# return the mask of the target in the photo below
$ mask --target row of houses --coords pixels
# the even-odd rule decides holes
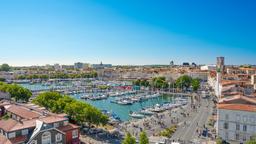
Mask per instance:
[[[79,136],[79,126],[69,123],[69,120],[66,114],[55,114],[48,111],[44,108],[33,104],[23,104],[11,102],[12,101],[2,100],[0,103],[0,144],[21,144],[25,143],[32,144],[52,144],[50,143],[59,144],[76,144],[80,143]]]
[[[255,137],[256,131],[256,80],[256,68],[250,68],[228,67],[223,71],[210,71],[208,78],[208,82],[212,87],[214,89],[215,93],[218,98],[217,111],[217,123],[216,125],[217,135],[224,140],[230,143],[243,143]]]

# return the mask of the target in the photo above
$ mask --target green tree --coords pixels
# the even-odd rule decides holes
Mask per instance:
[[[56,92],[47,92],[40,94],[34,99],[33,98],[33,103],[37,104],[46,108],[47,109],[51,110],[52,111],[55,106],[56,108],[56,101],[58,101],[61,97],[62,99],[62,95]]]
[[[200,80],[198,79],[193,79],[191,84],[193,91],[197,91],[200,87]]]
[[[168,84],[166,81],[166,78],[164,77],[154,77],[152,80],[152,84],[154,88],[168,88],[169,85]]]
[[[64,112],[69,115],[70,118],[80,124],[82,124],[87,121],[86,115],[86,111],[85,111],[88,107],[89,106],[85,103],[78,101],[72,101],[72,102],[66,105]]]
[[[9,85],[3,82],[0,82],[0,91],[4,92],[8,92]]]
[[[1,71],[10,71],[11,68],[10,67],[8,64],[2,64],[0,70]]]
[[[87,123],[90,128],[92,124],[99,125],[101,122],[101,117],[100,113],[102,113],[95,108],[90,106],[86,107],[84,110],[84,114],[86,115],[84,115],[86,119],[85,120]]]
[[[193,79],[189,76],[185,75],[180,77],[176,80],[176,86],[181,89],[185,88],[186,89],[187,89],[191,86],[192,80]]]
[[[145,132],[144,131],[140,133],[140,140],[139,144],[149,144],[149,140]]]
[[[3,82],[7,79],[4,78],[0,78],[0,82]]]
[[[64,96],[58,93],[54,92],[45,92],[36,97],[32,102],[41,106],[43,106],[53,112],[58,113],[65,113],[69,116],[72,121],[73,119],[76,123],[83,124],[88,124],[91,128],[91,125],[106,125],[108,122],[108,117],[101,112],[101,111],[89,104],[76,100],[75,99],[65,95]]]
[[[17,101],[19,100],[27,102],[32,95],[32,92],[31,91],[16,84],[12,84],[14,85],[7,85],[6,90],[10,94],[11,98],[14,98],[16,102]]]
[[[130,133],[127,133],[125,138],[122,143],[123,144],[136,144],[136,139],[133,137],[132,136]]]
[[[218,137],[216,140],[216,144],[223,144],[224,143],[222,139]]]
[[[68,104],[72,103],[73,101],[74,103],[74,99],[69,96],[66,95],[56,101],[56,104],[55,102],[52,108],[52,111],[55,113],[63,113],[65,108],[67,105]]]

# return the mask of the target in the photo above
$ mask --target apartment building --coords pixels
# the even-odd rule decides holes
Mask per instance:
[[[0,104],[1,113],[0,118],[0,144],[21,144],[25,143],[32,144],[76,144],[80,143],[79,136],[79,127],[70,123],[69,122],[67,116],[64,114],[57,114],[51,113],[43,108],[32,104],[23,104],[13,103],[6,101],[2,101]]]
[[[256,97],[248,97],[240,95],[239,95],[229,98],[225,98],[220,100],[217,106],[218,110],[217,115],[217,132],[218,136],[222,138],[224,140],[231,143],[244,143],[248,140],[252,138],[252,136],[255,136],[256,132]]]

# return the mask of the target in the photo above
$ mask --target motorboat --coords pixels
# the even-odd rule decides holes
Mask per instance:
[[[130,113],[129,116],[132,116],[130,117],[135,118],[140,119],[146,117],[144,115],[134,112]]]
[[[132,101],[124,100],[119,100],[121,101],[117,101],[117,104],[126,105],[130,105],[134,103]]]
[[[145,110],[141,110],[140,113],[144,115],[153,115],[155,113],[147,109],[143,109]]]

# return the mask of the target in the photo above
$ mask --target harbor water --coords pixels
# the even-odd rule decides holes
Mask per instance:
[[[116,114],[118,116],[119,116],[122,121],[126,121],[131,119],[131,117],[129,115],[130,112],[137,112],[147,107],[151,107],[157,104],[160,104],[169,103],[173,101],[173,97],[169,95],[161,95],[161,96],[145,100],[144,100],[140,102],[136,102],[131,105],[121,105],[114,103],[110,102],[116,99],[114,98],[116,97],[108,97],[107,99],[99,100],[91,101],[93,100],[82,100],[81,98],[81,101],[85,101],[102,110],[106,110]],[[71,95],[79,100],[81,95],[82,96],[82,94]]]
[[[76,98],[78,100],[87,102],[101,110],[106,110],[117,115],[122,121],[127,121],[131,119],[131,118],[129,115],[130,112],[138,112],[144,108],[156,106],[154,105],[158,104],[162,105],[161,104],[173,102],[174,97],[171,95],[163,95],[138,102],[136,102],[130,105],[122,105],[115,103],[110,102],[113,101],[118,97],[108,97],[107,99],[97,100],[87,100],[81,99],[81,96],[86,95],[83,93],[79,93],[81,94],[73,94],[69,96]],[[43,85],[39,83],[34,83],[36,84],[23,84],[21,85],[33,91],[41,90],[46,91],[53,89],[57,89],[61,87],[59,86],[51,85],[49,86]],[[70,87],[70,84],[68,84],[64,86],[60,86],[63,88],[67,87],[66,88]]]

